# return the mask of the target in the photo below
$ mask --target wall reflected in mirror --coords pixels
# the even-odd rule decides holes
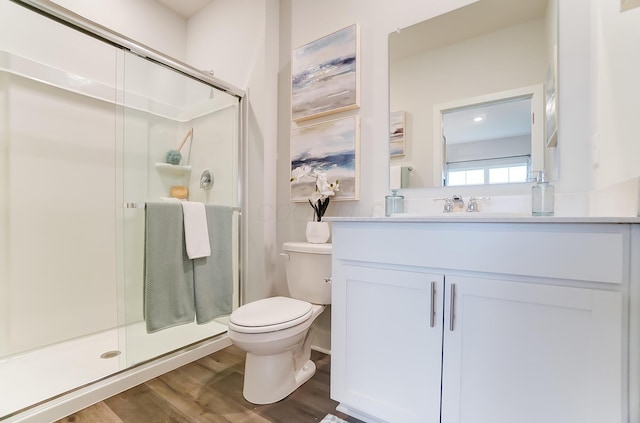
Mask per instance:
[[[554,64],[557,41],[557,0],[532,0],[515,2],[511,0],[481,0],[467,6],[389,34],[390,112],[404,111],[404,155],[390,155],[390,168],[412,167],[407,188],[439,187],[452,182],[446,175],[457,166],[463,167],[461,157],[471,157],[471,161],[482,160],[483,184],[490,183],[489,169],[502,167],[493,174],[509,172],[520,175],[523,158],[527,157],[526,171],[543,169],[544,158],[544,86],[549,70]],[[523,96],[512,94],[533,88],[537,91],[526,117],[529,134],[529,155],[522,149],[515,170],[506,165],[512,153],[511,144],[494,136],[492,147],[477,143],[483,136],[479,124],[467,127],[479,140],[464,142],[451,140],[452,135],[443,134],[443,121],[447,132],[454,134],[463,130],[454,128],[457,114],[452,114],[456,103],[460,109],[470,111],[474,106],[472,100],[477,98],[477,108],[496,102],[504,106],[515,103],[507,100]],[[521,136],[508,133],[506,128],[497,128],[493,131],[502,131],[506,138]],[[482,159],[473,159],[475,150],[483,150]],[[513,182],[520,182],[521,176],[507,176]],[[518,120],[525,121],[524,113]]]

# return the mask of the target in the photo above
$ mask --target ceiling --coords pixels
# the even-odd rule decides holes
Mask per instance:
[[[389,50],[390,60],[399,60],[429,50],[461,42],[468,39],[487,34],[534,19],[543,18],[546,13],[548,0],[482,0],[403,29],[391,34],[389,38]]]
[[[206,6],[213,2],[213,0],[156,0],[157,2],[162,4],[183,17],[187,19],[198,12]]]
[[[448,144],[463,143],[521,136],[526,135],[531,136],[531,98],[503,100],[481,105],[459,109],[449,112],[443,113],[443,130]]]

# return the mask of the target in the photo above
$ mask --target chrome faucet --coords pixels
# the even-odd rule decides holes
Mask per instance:
[[[439,199],[436,199],[437,202],[439,200],[444,201],[443,213],[451,213],[453,210],[453,201],[449,198],[443,198]]]
[[[477,201],[482,200],[488,200],[491,198],[487,197],[470,197],[467,204],[467,212],[478,212],[479,210],[478,206]]]
[[[442,198],[434,199],[434,201],[444,201],[443,213],[450,213],[456,211],[464,211],[464,202],[461,196],[456,194],[449,198]]]
[[[434,199],[434,201],[444,201],[443,213],[461,212],[465,212],[465,203],[462,196],[456,194],[449,198],[442,198]],[[470,197],[467,203],[466,212],[479,212],[478,201],[485,200],[490,200],[490,197]]]

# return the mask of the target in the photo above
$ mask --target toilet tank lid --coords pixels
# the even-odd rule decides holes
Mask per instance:
[[[319,244],[304,242],[285,242],[283,245],[283,251],[296,252],[310,253],[321,254],[332,254],[332,243],[323,243]]]

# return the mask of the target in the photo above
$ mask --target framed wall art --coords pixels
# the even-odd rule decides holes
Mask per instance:
[[[292,56],[292,120],[298,122],[342,111],[359,108],[359,26],[355,24],[302,46],[294,50]]]
[[[553,63],[549,65],[545,85],[545,138],[547,147],[557,147],[558,129],[558,118],[557,77],[558,73],[557,68],[557,48],[555,45],[554,48]]]
[[[390,114],[390,126],[389,149],[391,157],[398,156],[405,156],[405,137],[406,115],[404,111],[398,111]]]
[[[351,200],[359,200],[359,120],[358,116],[350,116],[350,117],[294,128],[291,133],[290,144],[290,157],[291,171],[304,166],[308,172],[317,171],[326,173],[328,182],[339,181],[339,190],[330,201]],[[306,176],[290,183],[290,196],[292,202],[306,202],[311,194],[315,191],[315,178]]]

